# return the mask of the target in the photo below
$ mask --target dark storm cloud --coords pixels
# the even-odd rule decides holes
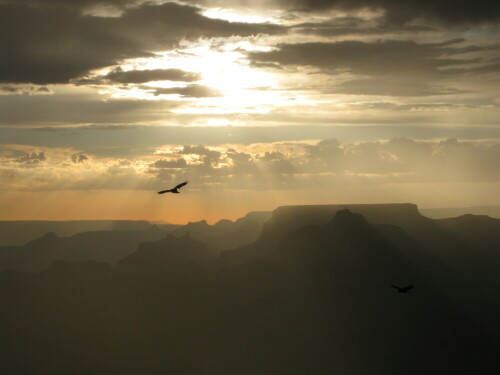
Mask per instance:
[[[383,10],[388,20],[395,23],[403,23],[418,18],[430,19],[452,24],[464,24],[488,22],[497,22],[500,18],[500,8],[497,2],[490,0],[480,0],[472,2],[464,0],[444,0],[440,1],[430,0],[421,0],[417,1],[413,0],[278,0],[278,3],[298,10],[315,12],[330,9],[335,9],[349,11],[364,9],[365,8],[373,10]]]
[[[136,84],[145,83],[153,81],[164,81],[162,80],[174,81],[193,82],[198,80],[201,78],[200,73],[188,72],[178,69],[164,69],[142,70],[122,71],[124,70],[116,69],[101,78],[112,82],[125,84],[130,83]]]
[[[82,14],[79,10],[66,7],[58,7],[44,6],[47,2],[40,2],[40,6],[25,6],[12,3],[0,5],[0,50],[2,54],[0,61],[0,82],[13,83],[65,83],[84,74],[93,69],[115,65],[122,59],[151,56],[153,52],[175,47],[181,39],[238,35],[246,36],[264,33],[274,34],[283,32],[284,28],[276,25],[239,23],[207,18],[200,14],[200,8],[172,3],[167,3],[159,5],[147,4],[134,8],[127,8],[120,17],[96,17]]]

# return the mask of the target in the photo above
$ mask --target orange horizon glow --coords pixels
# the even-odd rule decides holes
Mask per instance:
[[[65,221],[70,220],[134,220],[159,221],[175,224],[182,224],[204,220],[211,224],[223,219],[235,220],[252,211],[271,211],[280,206],[316,204],[356,204],[405,203],[415,203],[420,208],[462,207],[500,204],[498,201],[493,202],[489,199],[477,200],[465,200],[463,197],[477,195],[484,197],[492,197],[499,184],[463,184],[451,190],[449,184],[400,184],[400,186],[350,186],[331,188],[254,191],[232,190],[186,191],[178,195],[157,195],[154,191],[138,190],[79,190],[32,192],[4,192],[0,197],[0,221],[27,220]],[[392,194],[386,194],[389,189]]]

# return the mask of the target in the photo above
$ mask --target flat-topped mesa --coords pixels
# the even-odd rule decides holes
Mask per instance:
[[[345,210],[338,210],[335,215],[333,219],[330,222],[330,224],[334,224],[339,223],[351,225],[362,224],[368,223],[366,221],[361,214],[352,212],[348,209],[343,209]]]
[[[338,211],[344,210],[348,210],[353,213],[361,214],[370,224],[390,224],[402,226],[413,225],[425,219],[418,210],[417,205],[409,203],[400,203],[396,204],[357,204],[323,205],[285,206],[279,207],[273,211],[271,219],[264,224],[261,240],[266,241],[276,240],[280,238],[285,234],[307,225],[314,225],[325,224],[332,220]]]
[[[238,219],[237,222],[242,221],[248,220],[252,220],[260,223],[264,223],[270,219],[272,215],[272,211],[250,211],[243,217]]]

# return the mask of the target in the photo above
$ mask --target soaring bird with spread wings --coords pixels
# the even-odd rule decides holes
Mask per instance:
[[[174,193],[177,194],[181,192],[177,189],[179,189],[188,184],[187,180],[186,182],[181,183],[174,187],[174,188],[166,190],[159,191],[158,194],[170,193]]]
[[[411,294],[411,290],[415,287],[413,285],[409,285],[405,287],[399,287],[392,284],[391,285],[392,287],[398,290],[399,293],[404,293]]]

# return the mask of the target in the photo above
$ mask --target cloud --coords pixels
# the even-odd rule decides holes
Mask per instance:
[[[74,154],[70,156],[73,163],[77,164],[86,162],[89,158],[84,154]]]
[[[445,57],[443,56],[463,53],[461,49],[455,49],[450,46],[463,40],[456,40],[440,43],[431,43],[425,44],[412,41],[384,40],[373,42],[366,42],[353,40],[335,42],[315,42],[292,44],[279,44],[276,50],[265,52],[249,52],[249,58],[253,61],[271,63],[277,63],[283,65],[305,65],[319,68],[326,71],[348,71],[354,74],[366,75],[385,74],[436,74],[438,69],[467,63],[472,61],[456,58]]]
[[[457,1],[445,0],[441,1],[425,0],[416,1],[410,0],[293,0],[283,0],[279,2],[291,8],[308,12],[318,12],[330,9],[349,11],[367,9],[384,11],[387,19],[394,23],[401,24],[418,18],[450,24],[461,24],[490,23],[500,21],[500,9],[494,1],[488,0],[479,0],[473,3],[466,1]]]
[[[48,87],[44,86],[20,85],[0,85],[0,95],[50,95],[54,93]]]
[[[31,154],[27,153],[17,159],[17,162],[27,164],[34,164],[45,161],[46,157],[44,152],[32,152]]]
[[[177,158],[175,159],[160,159],[156,161],[153,163],[153,167],[161,169],[166,168],[170,169],[173,168],[175,169],[180,168],[186,168],[188,165],[185,159],[183,158]]]
[[[164,100],[160,101],[153,101],[134,99],[116,99],[102,100],[98,95],[76,94],[69,95],[42,95],[30,96],[26,95],[20,96],[0,96],[0,125],[17,126],[15,125],[25,126],[29,124],[46,125],[91,124],[131,124],[145,121],[159,121],[166,118],[170,109],[180,106],[182,103]]]
[[[322,84],[316,88],[323,92],[372,95],[418,96],[453,94],[461,91],[450,86],[450,80],[457,84],[457,76],[481,74],[487,65],[494,72],[495,64],[485,63],[482,59],[475,57],[464,58],[463,54],[499,50],[498,44],[479,46],[461,46],[465,40],[457,39],[436,43],[419,43],[409,40],[391,40],[387,39],[372,42],[355,40],[347,40],[335,42],[312,42],[292,44],[279,44],[275,50],[248,53],[249,59],[255,64],[278,64],[282,66],[308,66],[328,75],[340,77],[335,84]],[[480,64],[481,66],[467,66],[466,64]]]
[[[102,6],[108,6],[112,5],[117,6],[131,5],[135,3],[140,3],[140,0],[70,0],[72,1],[64,0],[1,0],[0,4],[19,4],[39,7],[44,6],[54,6],[75,9],[82,9],[89,6],[101,5]]]
[[[184,87],[162,88],[155,88],[152,92],[155,96],[162,95],[171,95],[175,94],[179,95],[183,97],[200,98],[205,97],[221,97],[222,95],[219,91],[209,87],[202,85],[188,85]],[[151,89],[150,87],[145,89]]]
[[[256,0],[251,3],[252,8],[268,10],[286,10],[293,14],[300,13],[316,13],[325,14],[330,10],[346,12],[356,12],[367,10],[374,12],[380,12],[386,15],[387,19],[394,23],[400,23],[409,22],[416,19],[423,19],[443,23],[449,25],[461,25],[497,22],[500,18],[500,12],[494,1],[488,0],[479,0],[473,3],[462,0],[455,1],[449,0],[438,1],[424,0],[419,1],[409,0]],[[206,6],[217,7],[237,8],[244,9],[249,7],[249,0],[189,0],[190,3],[199,4]]]
[[[212,158],[216,158],[220,157],[221,153],[218,151],[214,150],[202,145],[184,145],[182,149],[175,152],[178,154],[183,155],[199,155],[208,157]]]
[[[303,22],[291,26],[290,30],[296,33],[304,35],[312,35],[326,37],[335,37],[349,35],[365,36],[386,35],[393,35],[410,34],[428,32],[436,32],[439,30],[434,27],[423,25],[395,25],[387,22],[386,18],[380,17],[368,20],[360,17],[350,16],[336,17],[326,21],[316,22]]]
[[[100,78],[115,83],[129,84],[128,83],[136,84],[145,83],[153,81],[173,81],[192,82],[202,79],[199,73],[188,72],[178,69],[163,69],[141,70],[124,71],[120,69],[117,69]]]
[[[418,141],[406,138],[394,138],[388,141],[345,143],[330,139],[314,142],[289,142],[211,146],[193,145],[170,145],[161,156],[152,153],[129,159],[92,157],[83,160],[82,153],[69,150],[54,149],[0,157],[0,176],[4,176],[2,190],[133,189],[157,189],[165,184],[188,179],[193,189],[202,189],[216,184],[221,189],[257,190],[264,189],[282,189],[286,190],[305,189],[347,188],[368,185],[439,183],[453,184],[500,183],[500,143],[496,141],[462,141],[455,139],[436,141]],[[30,165],[37,168],[25,168]],[[73,162],[67,163],[69,157]]]
[[[417,141],[405,138],[395,138],[387,141],[352,143],[341,143],[334,139],[327,139],[311,144],[298,142],[266,144],[242,147],[240,151],[230,148],[214,150],[204,146],[184,146],[183,151],[176,151],[180,155],[211,155],[210,164],[179,158],[167,160],[162,159],[150,164],[151,172],[161,180],[172,182],[178,179],[189,179],[199,184],[222,184],[227,186],[252,189],[261,186],[275,187],[285,184],[287,189],[303,187],[314,183],[315,179],[327,176],[338,181],[356,179],[357,183],[391,183],[446,182],[450,183],[465,182],[500,182],[500,142],[463,142],[453,139],[442,141]]]
[[[390,77],[384,76],[382,77],[377,77],[353,79],[329,87],[321,90],[326,93],[337,93],[355,95],[367,95],[390,96],[402,97],[411,96],[426,96],[443,95],[465,93],[463,91],[430,82],[432,81],[421,79],[416,79],[413,77],[398,76]]]
[[[388,124],[378,126],[368,125],[342,126],[311,125],[269,126],[229,126],[213,127],[114,125],[59,126],[35,128],[23,127],[0,127],[0,142],[7,145],[12,144],[22,145],[27,148],[22,152],[30,152],[35,149],[44,151],[44,147],[55,147],[63,149],[70,149],[100,158],[124,158],[129,159],[138,158],[162,149],[162,146],[168,143],[177,145],[200,144],[216,146],[215,150],[224,145],[263,144],[281,142],[295,142],[307,139],[312,140],[338,138],[344,143],[355,142],[363,142],[394,137],[426,139],[467,138],[471,141],[481,139],[500,139],[500,128],[492,126],[481,126],[477,124],[473,127],[451,125],[447,126],[428,125],[428,120],[425,124],[405,125],[396,126]],[[385,118],[390,111],[409,113],[426,113],[437,109],[430,103],[420,101],[409,106],[401,106],[394,102],[364,101],[358,103],[353,110],[363,112],[368,117],[374,117],[369,111],[383,111]],[[439,108],[439,118],[449,112],[454,117],[459,108],[454,107],[451,103],[441,102]],[[229,146],[227,158],[244,159],[248,158],[248,153],[242,153],[242,149]],[[178,155],[169,151],[168,155],[161,151],[161,155],[156,153],[156,159],[160,156],[174,157]],[[472,117],[476,117],[476,111],[468,109]],[[3,151],[0,144],[0,158]]]
[[[171,2],[161,4],[147,3],[140,6],[125,9],[120,17],[98,17],[84,14],[69,7],[50,6],[53,2],[39,2],[37,6],[29,6],[25,3],[13,3],[0,3],[0,49],[2,56],[0,63],[0,82],[11,83],[34,83],[38,84],[65,83],[82,76],[95,69],[115,65],[124,59],[152,56],[154,51],[163,51],[176,47],[182,39],[193,40],[202,37],[228,37],[234,35],[244,36],[283,33],[286,29],[277,25],[240,23],[206,18],[200,12],[200,8]]]

